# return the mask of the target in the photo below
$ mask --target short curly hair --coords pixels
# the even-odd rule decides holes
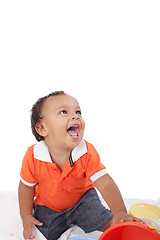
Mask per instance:
[[[35,128],[37,123],[38,123],[41,118],[40,114],[42,105],[43,105],[44,101],[48,98],[52,96],[55,96],[65,94],[65,92],[63,91],[56,91],[54,92],[53,92],[43,97],[38,99],[33,106],[31,110],[31,126],[32,132],[38,142],[39,141],[44,140],[44,137],[38,134]]]

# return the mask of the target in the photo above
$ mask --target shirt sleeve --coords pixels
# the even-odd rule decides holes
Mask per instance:
[[[36,179],[34,177],[34,164],[33,147],[35,146],[33,146],[29,148],[28,149],[23,159],[20,173],[20,178],[23,183],[28,186],[35,186],[37,183]]]
[[[90,179],[93,182],[97,180],[99,178],[106,174],[107,174],[106,168],[102,163],[101,164],[100,157],[97,151],[92,144],[88,143],[87,145],[88,149],[87,158],[86,173],[86,177]]]

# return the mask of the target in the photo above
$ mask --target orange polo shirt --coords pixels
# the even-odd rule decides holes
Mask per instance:
[[[57,211],[62,211],[67,209],[71,207],[76,203],[77,203],[87,190],[94,187],[94,181],[100,177],[106,174],[106,170],[104,165],[100,162],[100,158],[94,146],[86,141],[82,140],[80,144],[72,150],[73,167],[71,167],[69,159],[66,160],[64,167],[62,171],[60,171],[56,164],[52,162],[47,145],[46,145],[45,141],[41,141],[34,145],[28,148],[23,160],[20,174],[22,182],[28,186],[36,186],[36,191],[34,203],[40,205],[44,205]]]

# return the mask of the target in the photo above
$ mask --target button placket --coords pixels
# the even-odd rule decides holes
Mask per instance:
[[[54,173],[55,179],[55,180],[57,183],[58,190],[59,188],[61,191],[61,177],[62,173],[58,168],[56,164],[54,162],[54,164],[51,168]]]

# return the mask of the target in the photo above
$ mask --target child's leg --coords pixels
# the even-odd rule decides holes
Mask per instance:
[[[102,227],[103,228],[101,228],[97,230],[103,232],[108,229],[111,225],[112,219],[111,221]]]
[[[57,240],[61,235],[61,234],[69,228],[68,224],[66,220],[66,212],[58,212],[51,209],[45,206],[42,206],[36,205],[35,208],[34,214],[33,214],[35,218],[42,222],[44,224],[41,226],[36,226],[40,231],[46,238],[48,240]]]
[[[57,240],[61,235],[65,231],[73,224],[78,226],[83,229],[86,233],[91,232],[97,230],[102,231],[106,230],[106,228],[110,226],[111,220],[113,217],[112,212],[104,207],[101,202],[95,189],[91,189],[86,192],[78,202],[72,207],[62,212],[57,212],[45,206],[36,205],[34,213],[34,217],[43,223],[43,225],[37,227],[45,237],[49,240]]]
[[[96,231],[94,230],[104,231],[109,227],[111,226],[111,221],[113,217],[112,212],[108,209],[105,208],[102,204],[95,189],[90,189],[85,193],[78,203],[74,206],[75,210],[74,216],[75,214],[76,218],[76,225],[83,229],[86,233],[89,232]]]

